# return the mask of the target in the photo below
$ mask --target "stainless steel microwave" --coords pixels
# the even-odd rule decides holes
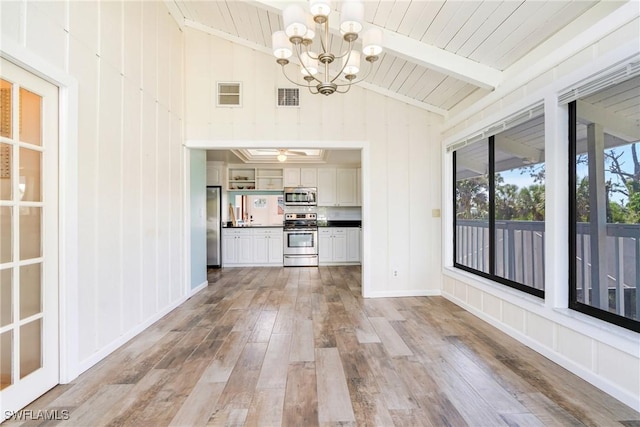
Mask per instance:
[[[284,204],[287,206],[317,206],[317,187],[284,187]]]

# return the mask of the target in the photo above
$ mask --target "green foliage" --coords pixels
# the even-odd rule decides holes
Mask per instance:
[[[605,152],[607,167],[606,171],[619,179],[607,180],[605,187],[608,204],[607,211],[607,223],[640,223],[640,164],[636,150],[636,143],[631,144],[633,166],[629,168],[624,162],[621,154],[612,149]],[[514,184],[506,183],[499,173],[495,175],[495,215],[498,220],[545,221],[545,170],[544,163],[519,168],[521,173],[532,178],[534,184],[521,188]],[[486,176],[481,176],[459,180],[456,184],[456,212],[459,219],[488,219],[488,180]],[[583,177],[576,176],[576,221],[581,222],[590,222],[590,192],[588,175]],[[588,156],[583,154],[576,157],[577,164],[588,165]],[[624,195],[624,202],[612,199],[615,194]]]
[[[486,176],[480,176],[457,181],[456,186],[456,214],[459,219],[484,219],[488,218],[488,181]]]

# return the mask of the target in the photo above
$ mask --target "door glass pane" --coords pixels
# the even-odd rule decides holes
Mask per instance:
[[[20,378],[24,378],[24,377],[38,369],[42,366],[41,347],[42,329],[41,318],[20,327]]]
[[[0,136],[8,138],[12,138],[12,84],[0,78]]]
[[[20,141],[36,145],[41,145],[41,97],[25,89],[21,88],[20,93]]]
[[[22,260],[40,257],[42,252],[41,249],[41,207],[20,207],[20,228],[19,232],[20,250],[20,259]]]
[[[20,267],[20,319],[24,319],[28,317],[41,312],[41,264],[39,263]]]
[[[488,152],[488,141],[480,141],[456,151],[455,192],[456,239],[455,246],[455,260],[458,264],[489,273],[489,219]]]
[[[4,143],[0,143],[0,200],[10,200],[12,196],[12,182],[11,178],[12,156],[11,158],[12,149],[11,145]]]
[[[4,207],[0,207],[0,263],[10,262],[12,259],[12,208],[6,206]]]
[[[12,269],[0,270],[0,328],[12,322],[12,277]]]
[[[20,198],[23,201],[41,201],[41,161],[42,153],[38,151],[22,148],[21,147],[19,156],[20,160],[20,180],[19,184]]]
[[[4,333],[0,334],[0,390],[12,384],[12,373],[13,350],[12,341],[13,331],[9,330]]]

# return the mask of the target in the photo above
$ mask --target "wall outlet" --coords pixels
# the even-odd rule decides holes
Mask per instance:
[[[399,270],[395,269],[393,271],[393,276],[396,277],[398,276],[398,271]]]

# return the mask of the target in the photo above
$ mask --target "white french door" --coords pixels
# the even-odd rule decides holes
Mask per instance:
[[[58,288],[58,88],[10,62],[0,58],[0,310],[0,422],[12,411],[19,410],[57,384],[59,377]]]

